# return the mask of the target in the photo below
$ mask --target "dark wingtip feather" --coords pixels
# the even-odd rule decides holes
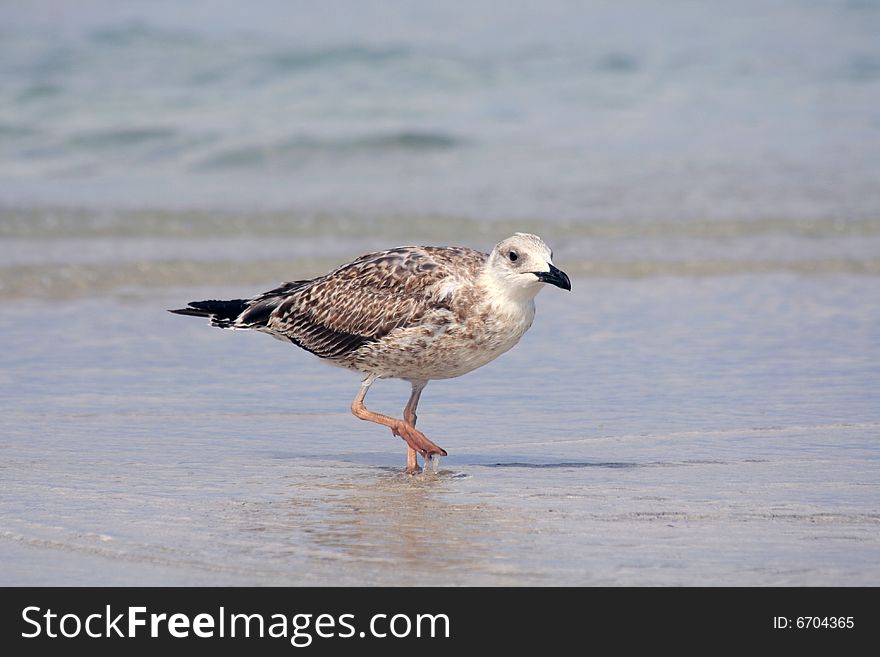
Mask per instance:
[[[206,317],[210,315],[208,312],[194,308],[184,308],[180,309],[168,309],[168,312],[175,314],[193,316],[202,317]]]

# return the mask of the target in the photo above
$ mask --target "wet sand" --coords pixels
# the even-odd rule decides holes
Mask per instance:
[[[703,277],[577,278],[570,295],[551,288],[539,295],[537,323],[516,348],[491,365],[460,379],[429,384],[420,407],[420,428],[450,452],[437,475],[404,476],[405,446],[388,432],[355,419],[347,410],[359,379],[265,336],[221,331],[163,311],[192,299],[252,293],[264,288],[130,289],[88,298],[7,300],[0,311],[4,348],[0,363],[0,479],[0,584],[147,585],[180,584],[304,585],[880,585],[880,288],[874,275],[769,273]],[[390,380],[376,384],[369,398],[376,409],[397,414],[407,398],[407,384]]]

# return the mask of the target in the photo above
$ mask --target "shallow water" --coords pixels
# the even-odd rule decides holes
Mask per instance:
[[[552,288],[539,295],[537,321],[520,345],[494,363],[460,379],[429,384],[419,410],[419,427],[450,452],[437,475],[405,476],[405,446],[384,429],[354,419],[347,408],[358,387],[357,377],[265,336],[214,330],[201,321],[163,312],[187,300],[216,296],[217,289],[131,290],[63,301],[21,299],[0,309],[1,358],[0,580],[4,584],[637,584],[807,584],[880,585],[880,289],[874,276],[776,274],[709,277],[577,278],[570,295]],[[374,385],[367,404],[397,413],[407,397],[407,384],[387,380]],[[263,288],[223,289],[233,296]]]

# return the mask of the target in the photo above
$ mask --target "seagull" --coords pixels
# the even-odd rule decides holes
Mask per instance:
[[[388,427],[407,444],[407,474],[419,473],[417,453],[436,470],[439,457],[448,453],[415,428],[417,408],[422,391],[430,380],[455,378],[485,365],[515,346],[532,324],[535,316],[534,298],[546,283],[570,291],[570,278],[552,263],[552,252],[538,235],[516,233],[496,245],[489,254],[463,247],[407,246],[366,254],[318,278],[288,282],[250,299],[195,301],[171,313],[208,318],[213,326],[226,329],[256,330],[305,349],[328,363],[359,372],[364,378],[350,409],[356,417]],[[410,382],[412,389],[401,420],[366,409],[364,399],[376,379],[395,378]]]

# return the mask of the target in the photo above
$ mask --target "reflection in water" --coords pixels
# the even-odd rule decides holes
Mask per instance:
[[[285,535],[283,543],[276,544],[279,553],[271,557],[281,566],[304,545],[307,551],[306,563],[308,568],[322,569],[330,565],[338,572],[331,579],[341,583],[422,584],[461,584],[474,582],[473,578],[490,577],[495,581],[514,570],[507,565],[512,555],[509,550],[499,550],[500,544],[517,544],[529,533],[528,524],[518,512],[483,503],[471,504],[462,501],[453,489],[459,479],[445,470],[436,475],[408,477],[397,472],[351,480],[295,483],[284,503],[249,510],[250,530]]]

